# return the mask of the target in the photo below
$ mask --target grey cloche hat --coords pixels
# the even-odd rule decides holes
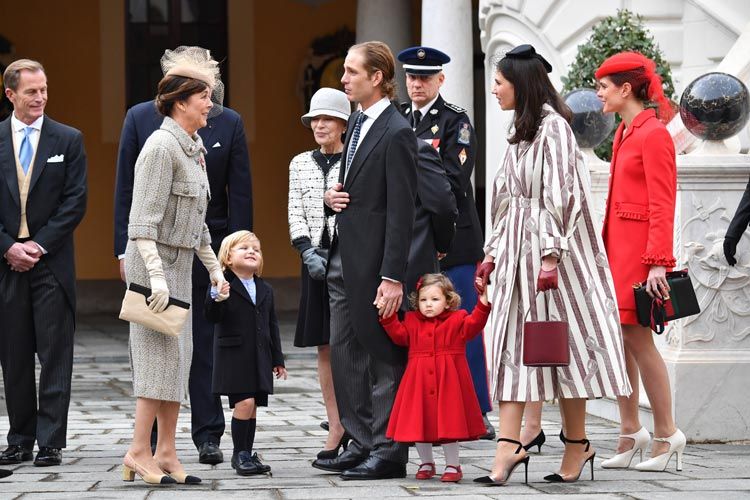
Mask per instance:
[[[312,118],[323,115],[331,116],[337,118],[347,121],[351,112],[351,105],[344,92],[332,88],[324,87],[317,90],[311,99],[309,112],[301,117],[301,121],[306,127],[311,128],[311,122]]]

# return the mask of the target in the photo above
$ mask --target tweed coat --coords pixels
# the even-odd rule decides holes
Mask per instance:
[[[325,191],[331,188],[338,182],[340,165],[340,161],[332,165],[325,176],[313,157],[313,150],[297,154],[290,162],[289,171],[288,218],[291,241],[301,237],[308,237],[314,247],[320,247],[324,226],[328,227],[329,236],[334,235],[335,221],[335,215],[329,215],[325,213],[324,196]]]
[[[638,324],[632,285],[646,280],[652,265],[674,268],[676,261],[673,252],[674,217],[676,198],[676,164],[673,140],[666,128],[657,118],[653,109],[647,109],[638,114],[631,122],[628,133],[624,134],[624,121],[618,127],[613,144],[613,156],[610,165],[609,186],[602,234],[613,276],[621,324]]]
[[[204,220],[209,198],[209,190],[204,158],[205,151],[200,135],[189,136],[172,118],[166,117],[160,128],[149,137],[136,162],[132,206],[129,219],[125,272],[127,282],[150,287],[149,275],[134,240],[138,238],[155,240],[169,290],[171,296],[190,303],[192,295],[192,266],[197,247],[210,244],[210,236]],[[182,333],[177,337],[170,337],[131,322],[129,348],[135,396],[168,401],[181,401],[186,397],[192,356],[192,315],[188,315],[188,319]]]
[[[485,248],[485,254],[495,257],[496,268],[492,276],[491,301],[493,305],[489,334],[485,334],[489,363],[492,396],[498,401],[534,401],[558,398],[591,398],[625,396],[631,392],[625,368],[623,345],[611,276],[601,237],[593,222],[589,175],[571,129],[565,119],[545,103],[544,116],[539,131],[533,141],[510,145],[495,178],[492,199],[492,224]],[[555,368],[526,367],[522,362],[523,327],[527,311],[529,320],[562,319],[569,323],[570,366]],[[542,257],[550,254],[559,255],[559,290],[536,295],[536,281]]]

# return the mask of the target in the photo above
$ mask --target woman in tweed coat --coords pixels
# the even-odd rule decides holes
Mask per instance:
[[[136,162],[132,204],[129,221],[125,271],[128,282],[150,287],[149,308],[158,313],[165,309],[170,296],[190,303],[193,257],[197,254],[208,270],[213,282],[220,285],[225,279],[210,245],[210,236],[204,220],[210,194],[204,158],[205,150],[197,130],[205,125],[208,114],[212,107],[211,93],[214,82],[212,73],[205,74],[190,67],[175,66],[159,83],[156,105],[165,118],[160,128],[148,138]],[[149,483],[195,483],[201,480],[186,474],[176,455],[175,434],[180,403],[186,397],[192,354],[191,314],[180,336],[171,337],[131,322],[129,348],[133,378],[134,394],[137,398],[133,440],[124,460],[125,470],[124,479],[131,481],[136,473]],[[155,456],[151,455],[150,438],[151,430],[155,417],[158,425],[158,439]]]
[[[321,88],[312,96],[310,111],[301,118],[303,125],[312,129],[315,140],[320,147],[294,156],[289,167],[288,218],[291,242],[302,258],[300,303],[294,345],[298,347],[318,346],[318,373],[329,425],[329,434],[323,451],[318,454],[318,458],[335,458],[345,432],[340,422],[334,393],[330,362],[329,331],[330,324],[327,285],[325,279],[328,249],[334,231],[335,217],[324,212],[323,194],[338,182],[343,146],[342,138],[350,112],[350,104],[344,92],[330,88]]]
[[[519,441],[524,402],[559,399],[563,414],[565,451],[559,471],[545,478],[550,481],[576,481],[585,465],[593,463],[594,451],[585,436],[585,404],[587,399],[628,395],[631,390],[625,369],[622,339],[611,277],[601,238],[593,222],[588,172],[568,122],[570,111],[554,89],[547,75],[552,67],[527,44],[512,50],[497,63],[493,91],[502,109],[515,111],[514,129],[504,161],[495,178],[492,202],[492,226],[487,237],[484,261],[477,272],[480,288],[489,280],[495,285],[491,295],[494,304],[487,352],[490,359],[491,394],[499,401],[501,433],[491,474],[479,482],[504,483],[517,464],[528,463],[528,458]],[[522,362],[523,328],[527,311],[530,322],[559,317],[569,323],[570,366],[558,368],[527,367]],[[536,292],[556,288],[550,294]]]

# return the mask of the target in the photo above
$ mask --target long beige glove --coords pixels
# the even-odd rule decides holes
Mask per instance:
[[[219,293],[218,297],[219,301],[226,299],[229,294],[221,294],[222,284],[226,281],[220,265],[210,245],[203,245],[196,252],[196,254],[208,271],[211,283],[215,286]]]
[[[147,239],[136,239],[135,242],[149,275],[150,283],[152,294],[148,299],[148,308],[154,312],[159,313],[163,311],[167,308],[169,300],[169,292],[163,270],[161,258],[158,253],[155,241]]]

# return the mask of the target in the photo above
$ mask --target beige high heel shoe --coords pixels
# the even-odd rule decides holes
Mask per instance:
[[[128,452],[123,459],[123,481],[134,481],[136,474],[140,476],[143,481],[148,484],[176,484],[177,481],[173,478],[164,474],[157,474],[148,472],[145,468],[138,464]]]
[[[190,485],[199,484],[203,481],[199,477],[187,474],[184,469],[177,471],[170,471],[165,467],[157,459],[157,463],[161,469],[167,473],[169,477],[170,477],[180,484],[185,484]]]

